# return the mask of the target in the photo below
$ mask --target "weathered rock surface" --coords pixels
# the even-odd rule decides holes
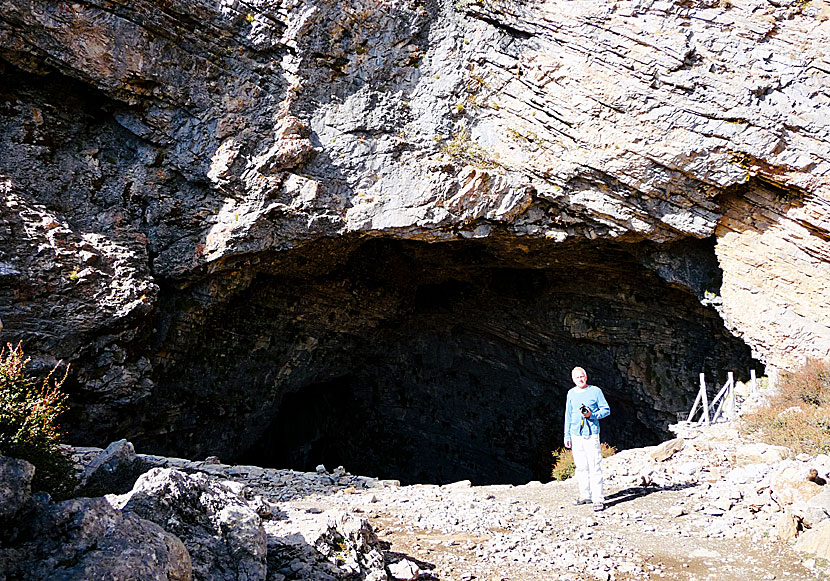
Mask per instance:
[[[824,520],[813,528],[804,532],[795,544],[795,548],[800,551],[814,554],[817,558],[830,559],[830,520]]]
[[[266,537],[260,518],[235,491],[201,474],[190,476],[176,470],[156,468],[142,475],[131,491],[121,496],[107,497],[113,506],[156,523],[181,539],[191,556],[194,578],[202,580],[215,579],[264,579],[266,572]]]
[[[376,535],[367,519],[345,513],[341,510],[325,511],[290,508],[285,514],[284,519],[268,521],[265,526],[268,533],[268,580],[299,579],[330,581],[338,579],[365,579],[369,581],[385,581],[387,577],[384,557]]]
[[[31,483],[34,472],[34,467],[26,461],[0,456],[0,523],[5,523],[10,521],[27,508],[31,500]]]
[[[189,474],[168,468],[153,468],[140,477],[130,493],[99,498],[80,498],[58,503],[32,498],[29,487],[34,468],[26,462],[0,456],[0,579],[157,580],[177,581],[200,580],[354,580],[386,581],[385,558],[374,531],[366,519],[335,510],[324,512],[293,508],[283,511],[276,503],[249,493],[256,487],[267,488],[270,497],[303,498],[312,491],[328,493],[338,487],[331,478],[315,483],[312,475],[282,473],[278,479],[256,480],[253,469],[263,476],[270,472],[259,468],[206,464],[132,455],[140,461],[177,464],[195,473]],[[384,487],[377,480],[350,476],[341,470],[342,484]],[[95,462],[94,449],[77,449],[76,456],[86,468]],[[111,458],[107,451],[98,450],[100,456]],[[124,449],[123,441],[112,447]]]
[[[830,28],[827,4],[754,0],[671,2],[333,2],[92,2],[70,5],[4,0],[0,2],[0,312],[5,340],[22,340],[44,370],[58,358],[70,360],[74,440],[100,445],[124,436],[157,453],[240,458],[280,450],[269,462],[311,467],[322,461],[368,470],[382,458],[391,458],[390,472],[416,479],[426,458],[446,458],[433,479],[444,482],[477,472],[505,482],[537,476],[560,431],[552,403],[563,396],[569,367],[581,362],[608,392],[617,411],[607,433],[631,443],[656,443],[693,398],[698,373],[747,372],[753,356],[774,367],[792,367],[805,356],[830,357],[830,131],[827,124]],[[378,419],[353,428],[353,417]],[[342,443],[344,431],[364,437]]]
[[[192,578],[190,556],[180,540],[153,523],[114,509],[104,498],[79,498],[55,504],[34,501],[28,493],[33,471],[29,464],[23,483],[10,468],[26,462],[0,457],[0,489],[17,486],[17,496],[25,498],[16,504],[27,509],[24,514],[19,511],[3,514],[0,524],[0,577],[7,579],[102,581],[108,580],[131,581],[157,580],[162,581],[188,581]]]

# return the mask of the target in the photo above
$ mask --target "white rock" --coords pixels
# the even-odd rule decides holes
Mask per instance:
[[[420,573],[420,569],[417,565],[406,559],[404,559],[388,566],[389,571],[395,580],[409,581],[417,578]]]

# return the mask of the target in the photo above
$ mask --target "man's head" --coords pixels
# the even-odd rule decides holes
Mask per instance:
[[[587,387],[587,375],[584,369],[580,367],[575,367],[572,372],[572,378],[574,383],[576,387],[583,388]]]

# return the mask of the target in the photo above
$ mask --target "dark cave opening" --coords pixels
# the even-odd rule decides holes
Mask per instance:
[[[162,290],[155,319],[130,335],[117,356],[136,361],[136,384],[74,393],[72,436],[79,442],[102,445],[127,436],[142,451],[197,458],[217,454],[224,460],[303,470],[344,465],[350,472],[414,482],[518,483],[549,478],[551,451],[562,444],[562,409],[573,365],[586,367],[591,382],[603,387],[613,413],[603,424],[603,440],[621,449],[652,444],[670,435],[665,429],[694,400],[698,372],[717,378],[732,370],[740,380],[755,365],[748,347],[726,330],[715,309],[700,302],[721,287],[713,239],[666,243],[572,240],[563,243],[513,236],[496,228],[488,239],[433,243],[385,238],[349,238],[309,241],[292,250],[236,257],[192,276],[202,280],[158,280]],[[120,125],[130,120],[129,109],[64,78],[35,78],[10,68],[4,75],[19,85],[25,102],[34,103],[64,124],[58,133],[30,122],[28,110],[9,97],[5,111],[22,119],[8,126],[10,139],[62,160],[94,147],[100,150],[102,184],[90,189],[85,172],[74,172],[68,187],[47,188],[41,200],[62,211],[91,206],[102,211],[128,203],[126,217],[141,222],[195,196],[182,177],[169,177],[170,195],[150,202],[124,185],[119,168],[129,160],[153,158],[161,151]],[[121,362],[91,349],[89,359],[77,361],[96,382]],[[149,259],[182,236],[177,227],[150,229]],[[40,163],[20,164],[9,156],[22,189],[44,181]],[[69,95],[80,122],[49,105],[48,92]],[[97,233],[100,212],[77,211]]]
[[[563,407],[573,365],[586,367],[591,382],[603,388],[613,412],[602,424],[602,440],[620,449],[656,444],[671,434],[666,429],[692,402],[698,372],[717,374],[728,369],[744,376],[754,363],[746,346],[727,332],[715,310],[700,303],[697,295],[718,282],[717,264],[700,264],[700,254],[712,256],[705,240],[676,250],[680,259],[669,276],[655,274],[655,262],[668,263],[643,247],[605,246],[540,247],[519,251],[519,257],[480,244],[446,245],[376,240],[364,244],[325,274],[292,274],[289,269],[261,273],[231,307],[230,320],[244,321],[249,333],[290,338],[290,344],[262,355],[271,366],[302,354],[280,381],[281,393],[258,416],[258,435],[242,445],[236,459],[244,463],[303,470],[342,465],[352,473],[400,480],[404,483],[445,483],[469,478],[474,484],[546,481],[550,477],[551,451],[562,446]]]

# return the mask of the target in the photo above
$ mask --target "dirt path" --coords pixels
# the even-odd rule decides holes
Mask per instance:
[[[298,506],[316,510],[341,509],[369,519],[387,550],[387,563],[405,559],[420,571],[420,579],[464,580],[617,579],[697,580],[830,579],[830,564],[795,551],[789,544],[774,539],[772,525],[781,513],[770,507],[751,510],[739,501],[722,503],[730,488],[714,468],[710,482],[699,478],[692,482],[659,486],[630,486],[630,479],[611,474],[606,488],[607,506],[604,512],[594,513],[590,505],[572,506],[576,493],[576,482],[531,483],[520,486],[472,486],[463,482],[445,486],[421,485],[363,490],[342,490],[332,495],[306,497],[292,502]],[[624,472],[622,459],[608,468]],[[632,452],[639,458],[649,452],[644,449]]]
[[[681,514],[679,508],[688,503],[690,489],[664,490],[634,494],[628,489],[610,491],[607,510],[596,515],[589,506],[574,506],[570,504],[576,493],[575,484],[567,482],[543,485],[476,487],[458,490],[434,488],[433,501],[425,502],[406,487],[384,494],[362,493],[339,495],[339,502],[366,514],[395,559],[404,557],[418,565],[424,578],[463,580],[476,579],[530,581],[542,579],[633,579],[696,580],[825,579],[828,572],[804,567],[805,555],[795,552],[789,545],[766,538],[712,538],[706,530],[707,519]],[[460,496],[466,500],[481,499],[478,503],[470,502],[469,516],[474,523],[476,510],[503,512],[504,507],[520,507],[504,526],[466,532],[450,522],[458,518],[451,509],[446,512],[447,531],[435,527],[429,517],[453,504],[451,496]],[[551,548],[571,550],[583,563],[562,563],[562,555]],[[526,515],[544,513],[547,526],[539,527],[539,518],[531,522]],[[502,538],[507,539],[508,551],[499,551],[492,548]],[[527,545],[529,555],[520,550],[523,543]],[[593,569],[594,562],[603,565]]]
[[[770,539],[728,538],[713,538],[706,533],[701,521],[690,520],[690,515],[677,516],[679,507],[687,503],[689,498],[688,489],[656,491],[641,495],[612,490],[608,497],[609,505],[605,511],[595,517],[588,506],[573,507],[568,503],[577,491],[574,485],[565,484],[543,487],[518,487],[503,493],[506,498],[520,498],[559,511],[569,519],[596,520],[595,535],[598,544],[613,543],[628,547],[636,547],[653,568],[649,570],[651,579],[691,580],[696,579],[739,580],[784,578],[803,579],[820,578],[818,574],[802,566],[804,555],[796,553],[790,546]]]

